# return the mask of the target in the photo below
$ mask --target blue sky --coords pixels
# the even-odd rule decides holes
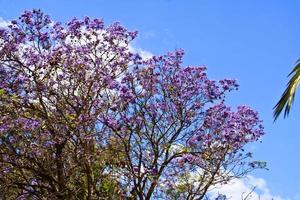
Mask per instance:
[[[0,17],[6,20],[17,18],[24,9],[40,8],[55,20],[66,21],[74,16],[78,17],[89,16],[103,18],[107,25],[115,21],[119,21],[130,30],[139,30],[139,38],[134,42],[134,46],[148,51],[154,54],[161,54],[176,48],[183,48],[186,52],[184,63],[188,65],[207,65],[210,78],[218,79],[228,77],[237,79],[241,86],[239,91],[231,93],[228,97],[227,102],[234,106],[241,104],[249,105],[259,111],[265,125],[266,133],[262,143],[249,146],[255,152],[255,158],[267,161],[270,171],[258,171],[252,174],[265,180],[272,194],[280,195],[284,199],[300,200],[300,150],[299,146],[300,140],[300,97],[296,98],[295,105],[289,117],[283,121],[282,117],[274,124],[272,117],[272,109],[283,91],[288,80],[286,76],[291,70],[295,62],[300,56],[300,1],[294,0],[285,1],[271,0],[227,0],[220,1],[202,0],[86,0],[59,0],[0,0]]]

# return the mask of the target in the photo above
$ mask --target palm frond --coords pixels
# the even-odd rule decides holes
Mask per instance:
[[[295,67],[288,76],[288,77],[292,76],[287,85],[287,87],[280,99],[274,107],[274,114],[273,112],[274,121],[277,119],[283,110],[284,108],[284,117],[286,117],[289,115],[290,109],[293,103],[295,98],[296,90],[300,82],[300,59],[296,62],[296,66]]]

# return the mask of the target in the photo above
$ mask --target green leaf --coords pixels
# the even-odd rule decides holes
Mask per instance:
[[[290,110],[295,98],[296,90],[300,82],[300,60],[298,60],[295,67],[288,76],[292,76],[287,85],[287,87],[282,95],[280,99],[274,107],[274,114],[273,112],[274,121],[278,118],[282,111],[284,110],[284,117],[287,117],[289,114]]]
[[[5,94],[5,90],[4,89],[0,89],[0,96],[4,95]]]

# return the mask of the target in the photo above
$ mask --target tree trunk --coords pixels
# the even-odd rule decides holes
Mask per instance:
[[[62,156],[63,150],[63,145],[59,144],[60,145],[56,145],[56,169],[58,185],[58,196],[57,194],[58,199],[65,199],[66,194],[65,193],[65,178],[64,171],[63,154]]]

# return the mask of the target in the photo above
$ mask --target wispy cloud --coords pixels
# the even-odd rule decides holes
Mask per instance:
[[[246,178],[242,179],[237,179],[233,180],[227,184],[221,185],[218,186],[211,191],[212,196],[217,196],[218,194],[222,194],[227,196],[230,200],[241,200],[246,198],[248,200],[285,200],[285,199],[278,195],[272,193],[268,187],[266,182],[265,180],[261,178],[257,178],[253,176],[247,176]]]
[[[140,48],[135,47],[131,45],[129,45],[129,51],[134,53],[138,53],[143,59],[147,59],[152,57],[153,55],[151,52],[144,50]]]
[[[8,27],[6,26],[10,23],[9,22],[5,20],[1,17],[0,18],[0,28],[1,28]]]

